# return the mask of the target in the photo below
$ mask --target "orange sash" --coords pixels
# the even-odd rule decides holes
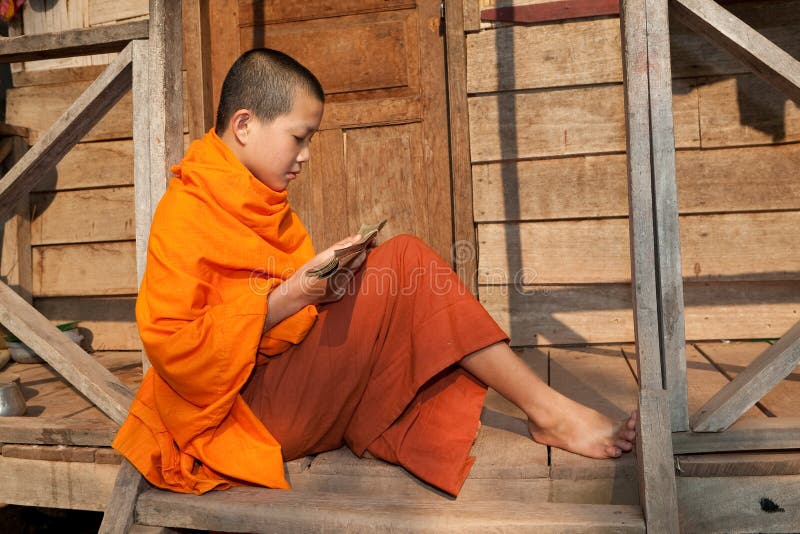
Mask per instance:
[[[156,486],[174,491],[199,493],[243,483],[287,489],[280,446],[239,395],[259,357],[277,354],[302,341],[316,319],[316,307],[308,306],[261,335],[267,311],[267,294],[315,254],[307,231],[288,204],[286,192],[275,192],[254,178],[212,129],[201,140],[193,141],[182,162],[171,169],[175,175],[155,213],[148,245],[147,265],[136,304],[137,325],[152,367],[145,375],[130,411],[113,444]]]

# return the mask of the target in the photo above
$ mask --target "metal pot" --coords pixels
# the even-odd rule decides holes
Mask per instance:
[[[26,405],[19,383],[19,377],[9,382],[0,382],[0,416],[20,416],[26,414]]]

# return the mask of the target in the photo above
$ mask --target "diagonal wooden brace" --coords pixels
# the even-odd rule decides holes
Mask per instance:
[[[794,101],[800,104],[800,62],[718,4],[712,0],[671,0],[670,5],[671,11],[681,22],[726,50],[749,67],[752,71],[777,88]]]
[[[131,64],[133,47],[129,44],[105,70],[62,115],[41,138],[14,166],[0,181],[0,220],[6,218],[15,208],[20,199],[31,190],[49,169],[53,168],[78,141],[95,126],[112,107],[131,88],[132,72]]]
[[[696,432],[718,432],[726,429],[796,368],[800,362],[800,321],[777,342],[769,348],[724,387],[692,416],[692,429]]]
[[[127,415],[134,394],[108,370],[68,338],[45,317],[5,284],[0,283],[0,323],[4,326],[48,363],[62,376],[115,422],[121,425]]]

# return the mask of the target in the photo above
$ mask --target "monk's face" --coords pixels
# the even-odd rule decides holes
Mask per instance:
[[[242,147],[239,156],[242,162],[259,181],[276,191],[282,191],[299,175],[303,163],[309,159],[309,144],[312,137],[319,127],[323,112],[323,103],[302,91],[297,91],[291,111],[269,122],[252,117],[248,120],[246,141]]]

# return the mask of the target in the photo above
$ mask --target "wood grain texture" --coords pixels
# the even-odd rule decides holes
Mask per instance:
[[[104,509],[109,498],[118,466],[107,464],[64,462],[0,457],[0,498],[4,503],[46,507],[100,511]]]
[[[208,2],[199,0],[184,0],[182,4],[183,40],[183,67],[186,72],[186,104],[190,139],[197,139],[203,136],[208,129],[213,126],[214,120],[213,113],[215,104],[212,100],[210,38],[210,23],[208,9]]]
[[[83,346],[95,351],[116,350],[141,350],[141,344],[135,319],[135,297],[41,297],[34,300],[34,306],[54,323],[81,320],[79,327],[84,337]]]
[[[723,432],[679,432],[673,434],[673,445],[675,454],[693,454],[705,452],[711,452],[773,450],[788,450],[797,449],[800,443],[800,417],[762,417],[760,418],[744,418],[735,423]]]
[[[696,345],[698,351],[711,361],[730,379],[734,378],[741,372],[770,346],[766,343],[752,343],[732,342],[730,343],[700,343]],[[796,370],[762,397],[758,404],[770,414],[780,417],[790,417],[797,414],[797,400],[800,396],[800,372]]]
[[[790,101],[770,85],[753,75],[746,74],[712,81],[698,87],[700,119],[701,147],[712,147],[756,145],[800,140],[800,104]]]
[[[35,297],[132,295],[137,293],[135,243],[131,241],[70,245],[54,245],[35,248],[33,254],[33,291]],[[91,256],[92,262],[84,261]]]
[[[35,245],[124,240],[129,240],[135,237],[134,226],[133,187],[109,188],[66,191],[55,193],[36,193],[31,195],[32,207],[35,217],[31,225],[31,244]]]
[[[628,212],[626,200],[627,186],[625,179],[625,155],[603,155],[473,165],[474,214],[476,222],[509,221],[513,212],[515,220],[534,220],[626,216]],[[800,182],[794,178],[794,171],[800,164],[800,144],[707,150],[680,150],[676,152],[678,204],[680,214],[740,211],[800,209]],[[519,200],[516,205],[506,206],[505,195]],[[504,182],[503,175],[516,175],[518,180]]]
[[[106,419],[97,419],[93,420],[83,419],[72,419],[38,416],[36,417],[3,417],[0,421],[0,442],[7,443],[50,445],[62,445],[92,447],[109,447],[118,429],[117,425]]]
[[[785,451],[770,452],[718,453],[714,454],[680,455],[676,457],[676,474],[681,477],[722,477],[755,476],[800,475],[800,453]]]
[[[89,24],[92,26],[148,15],[149,10],[148,0],[88,0],[88,8]]]
[[[75,189],[129,185],[133,185],[133,142],[129,140],[103,142],[79,143],[72,148],[56,166],[54,172],[48,172],[38,183],[32,191],[57,191]]]
[[[211,62],[212,98],[214,113],[216,113],[223,81],[230,67],[240,55],[239,16],[238,0],[218,0],[209,3],[208,16],[215,30],[210,33],[209,43]]]
[[[619,85],[602,85],[580,88],[568,88],[556,91],[518,92],[487,96],[477,96],[469,99],[471,153],[472,163],[525,158],[561,156],[610,152],[621,152],[625,150],[625,131],[623,86]],[[673,104],[676,146],[681,148],[698,147],[700,136],[696,92],[691,90],[684,80],[675,80],[673,89],[675,96]],[[501,114],[513,117],[510,121],[498,121]]]
[[[550,384],[555,390],[616,420],[626,418],[637,406],[637,384],[620,348],[613,346],[595,346],[579,348],[550,348]],[[634,453],[626,454],[621,459],[593,460],[553,447],[550,452],[551,478],[580,480],[602,478],[616,479],[617,484],[635,484],[636,472],[636,457]]]
[[[512,284],[618,283],[630,281],[628,219],[588,219],[584,220],[513,223],[478,224],[479,264],[479,284]],[[800,278],[800,255],[792,246],[792,229],[800,225],[800,211],[688,216],[680,218],[681,269],[685,281],[724,281],[795,280]],[[510,272],[510,266],[521,266],[521,272]],[[764,254],[765,250],[782,251],[774,254]]]
[[[692,429],[699,432],[718,432],[726,429],[746,411],[756,404],[765,394],[792,373],[800,361],[800,321],[790,329],[773,345],[768,348],[745,369],[697,411],[692,417]]]
[[[398,501],[390,497],[362,497],[320,492],[295,493],[249,488],[234,488],[229,491],[209,493],[202,498],[155,490],[146,490],[139,499],[136,511],[137,523],[158,524],[183,528],[224,529],[230,532],[260,531],[267,522],[274,529],[291,531],[328,529],[352,532],[372,532],[384,530],[433,532],[448,529],[464,532],[484,532],[488,529],[515,529],[521,531],[533,529],[543,533],[586,530],[626,532],[643,532],[644,527],[638,507],[624,506],[573,505],[552,503],[543,503],[536,506],[521,503],[473,502],[426,503],[413,500]]]
[[[80,447],[61,445],[32,445],[6,444],[2,446],[2,457],[36,460],[91,463],[95,462],[95,453],[97,449],[93,447]]]
[[[33,34],[7,38],[0,41],[0,62],[6,63],[88,55],[121,51],[131,40],[146,38],[148,33],[148,21],[137,21],[92,28],[84,28],[46,33]]]
[[[22,195],[9,218],[7,218],[2,228],[2,250],[0,256],[0,275],[5,283],[30,303],[32,298],[32,265],[31,242],[31,218],[30,199],[28,195]],[[28,143],[23,137],[13,136],[4,139],[4,146],[7,151],[6,156],[2,162],[2,169],[4,173],[11,169],[16,162],[20,160],[28,149]]]
[[[133,525],[135,520],[135,509],[138,497],[145,490],[152,487],[126,458],[119,467],[112,491],[98,532],[102,534],[110,534],[127,533]]]
[[[681,532],[693,534],[744,532],[789,532],[796,529],[800,521],[800,475],[786,476],[718,477],[711,478],[678,477],[678,488]]]
[[[673,14],[686,25],[703,35],[744,63],[765,80],[786,94],[796,102],[800,103],[800,62],[718,4],[710,0],[672,0]]]
[[[71,147],[75,145],[114,105],[130,87],[132,54],[130,44],[95,82],[91,84],[63,114],[35,146],[24,155],[4,177],[0,190],[1,203],[0,210],[9,210],[14,208],[21,197],[28,193],[44,172],[53,167]]]
[[[629,342],[633,341],[633,318],[630,286],[625,284],[600,284],[568,286],[479,286],[480,300],[503,330],[512,333],[512,346],[532,345]],[[780,336],[796,322],[800,306],[800,285],[796,282],[746,282],[723,284],[686,282],[685,291],[687,340],[729,339],[749,339]]]
[[[100,408],[107,415],[120,425],[126,417],[129,406],[134,394],[110,372],[70,340],[37,311],[5,285],[0,285],[0,322],[51,366],[77,389]]]
[[[465,0],[462,2],[463,6],[463,27],[465,32],[477,32],[480,28],[480,8],[478,0]]]
[[[473,217],[473,193],[469,148],[470,144],[467,93],[467,61],[464,32],[465,18],[468,9],[477,7],[468,1],[454,0],[445,4],[446,51],[447,55],[448,115],[450,138],[450,154],[453,209],[453,238],[459,250],[464,249],[470,251],[476,251],[476,235]],[[477,296],[477,258],[475,253],[454,255],[454,269],[473,294]]]
[[[65,67],[49,70],[33,70],[12,72],[13,86],[16,87],[59,84],[94,80],[104,69],[107,65],[89,65],[77,67]]]
[[[284,0],[261,2],[257,0],[239,0],[238,6],[239,16],[239,25],[244,26],[329,18],[390,10],[414,8],[416,3],[412,0],[317,0],[304,5],[302,9],[298,9],[295,2]]]

